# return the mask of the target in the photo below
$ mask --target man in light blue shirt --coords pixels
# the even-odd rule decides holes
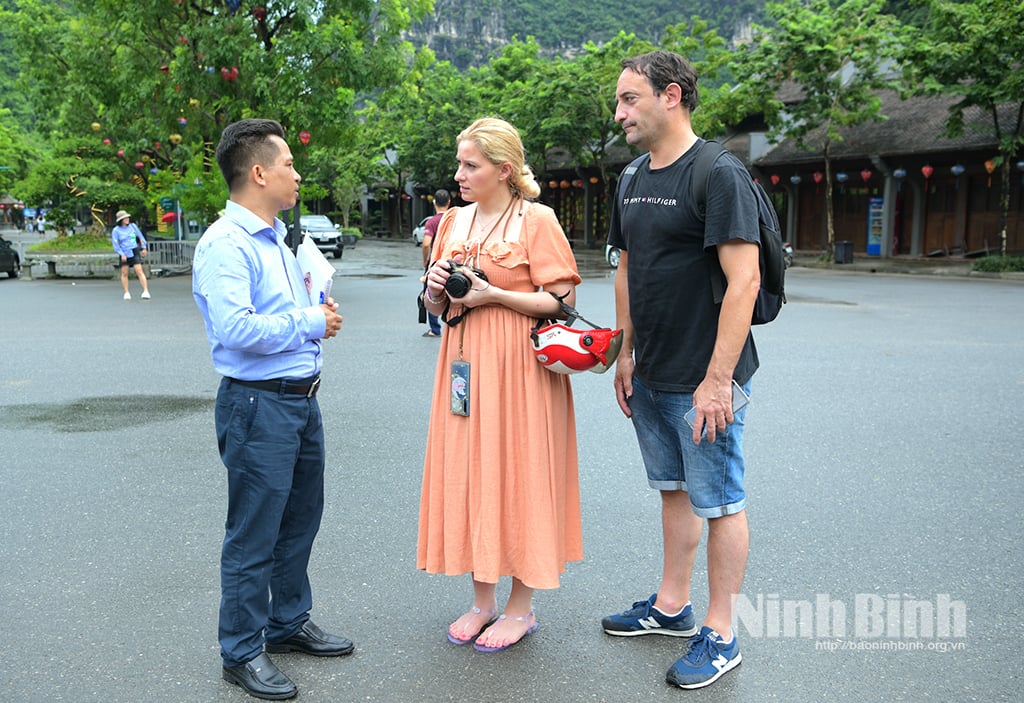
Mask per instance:
[[[228,475],[228,509],[221,561],[221,596],[219,633],[224,678],[255,697],[278,700],[297,696],[298,688],[272,661],[267,653],[295,651],[316,656],[341,656],[354,651],[350,640],[324,632],[311,621],[312,594],[307,571],[312,545],[319,528],[324,504],[324,432],[318,401],[323,340],[336,336],[343,322],[334,301],[313,305],[294,255],[284,242],[286,230],[276,213],[296,205],[300,180],[281,126],[273,120],[251,119],[233,123],[224,130],[215,155],[231,193],[223,216],[210,226],[197,245],[193,263],[193,294],[204,321],[215,369],[222,376],[215,409],[217,440]]]

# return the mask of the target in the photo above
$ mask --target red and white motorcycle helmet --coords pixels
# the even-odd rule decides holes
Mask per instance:
[[[531,333],[531,340],[534,352],[539,362],[552,372],[567,374],[573,374],[588,370],[598,374],[603,373],[614,364],[622,344],[622,329],[614,330],[606,328],[598,328],[586,330],[572,328],[561,323],[554,323],[534,328]]]

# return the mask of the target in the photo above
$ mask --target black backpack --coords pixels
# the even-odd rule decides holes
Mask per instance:
[[[783,245],[778,218],[773,204],[761,185],[750,178],[750,184],[758,204],[758,211],[760,235],[759,260],[761,282],[751,321],[755,325],[771,322],[777,317],[786,299],[784,291],[785,264],[783,254]],[[692,193],[701,221],[705,215],[709,179],[713,165],[726,150],[719,142],[705,141],[700,148],[693,166]],[[649,154],[644,154],[633,161],[624,169],[618,185],[618,196],[620,205],[629,182],[638,169],[651,158]],[[708,254],[714,257],[713,266],[719,275],[713,275],[711,281],[715,303],[722,303],[726,282],[715,254]]]

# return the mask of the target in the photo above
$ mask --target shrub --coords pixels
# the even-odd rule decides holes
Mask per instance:
[[[973,266],[973,270],[983,272],[1024,272],[1024,256],[988,256],[975,260]]]
[[[110,236],[106,234],[98,235],[92,232],[83,233],[50,239],[35,244],[29,247],[29,251],[87,252],[102,251],[113,252]]]

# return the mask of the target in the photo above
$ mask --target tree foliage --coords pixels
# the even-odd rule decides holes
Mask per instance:
[[[211,154],[225,124],[248,116],[274,117],[285,125],[304,185],[303,199],[309,206],[331,196],[345,224],[365,188],[422,194],[453,185],[456,135],[478,116],[495,115],[511,121],[522,133],[529,163],[542,178],[553,155],[579,169],[597,169],[606,188],[613,188],[608,152],[622,134],[614,119],[614,90],[622,58],[655,48],[646,36],[690,59],[700,76],[700,106],[693,116],[698,134],[715,137],[753,113],[764,113],[775,138],[791,137],[825,158],[829,247],[833,244],[830,146],[842,138],[842,128],[881,118],[877,90],[894,80],[882,71],[896,36],[902,37],[907,76],[925,91],[951,91],[962,97],[950,115],[949,134],[964,129],[964,111],[976,108],[1005,117],[1007,104],[1015,106],[1016,121],[997,120],[1006,185],[1010,162],[1021,149],[1024,37],[1020,0],[927,0],[932,25],[901,36],[883,7],[906,15],[911,3],[879,0],[786,0],[766,5],[769,23],[744,50],[733,50],[713,26],[725,26],[720,10],[745,8],[753,2],[698,6],[715,19],[672,24],[679,12],[664,14],[666,2],[644,0],[631,6],[632,18],[651,17],[645,35],[621,32],[622,5],[492,0],[467,6],[465,21],[482,21],[491,10],[506,12],[506,26],[536,27],[533,18],[545,17],[537,36],[522,31],[481,66],[461,71],[426,47],[414,52],[401,33],[430,11],[432,0],[280,0],[257,6],[230,0],[0,0],[0,50],[17,59],[0,68],[0,166],[0,191],[17,185],[17,195],[36,204],[88,204],[98,216],[121,205],[152,209],[162,195],[173,194],[186,209],[214,216],[227,194]],[[550,42],[572,42],[579,31],[578,51],[552,58]],[[800,99],[784,105],[775,98],[780,88],[794,88]],[[439,0],[450,14],[462,0]]]
[[[241,3],[218,0],[72,0],[67,3],[19,0],[13,12],[4,12],[0,21],[11,21],[21,61],[22,84],[29,87],[39,130],[48,135],[89,135],[108,150],[96,156],[119,160],[123,178],[140,178],[146,188],[156,175],[163,184],[207,187],[222,191],[210,153],[226,123],[248,117],[274,117],[288,129],[291,143],[303,129],[322,143],[342,144],[355,119],[355,98],[359,92],[391,84],[399,77],[408,51],[399,34],[432,7],[431,0],[290,0],[241,9]]]
[[[960,136],[968,126],[966,115],[971,108],[978,108],[985,116],[998,141],[999,156],[995,160],[1001,168],[1000,223],[1001,255],[1006,255],[1011,165],[1024,148],[1024,7],[1020,0],[971,0],[967,3],[948,0],[926,0],[931,12],[930,19],[922,28],[910,27],[903,38],[901,57],[908,84],[918,94],[944,93],[958,96],[959,100],[952,105],[946,124],[946,136]]]
[[[881,13],[884,0],[790,0],[766,5],[768,14],[775,22],[774,29],[759,28],[745,58],[746,90],[761,94],[761,99],[767,106],[772,138],[792,137],[800,147],[821,153],[825,163],[828,254],[834,251],[834,228],[830,150],[833,144],[842,140],[842,128],[884,119],[877,90],[890,86],[891,78],[883,70],[886,60],[893,52],[894,19]],[[800,96],[784,105],[780,105],[777,94],[785,86],[795,88]]]
[[[600,44],[612,41],[621,32],[638,36],[644,41],[658,43],[664,40],[663,29],[678,23],[682,8],[677,0],[633,0],[628,6],[614,0],[591,0],[587,2],[540,0],[509,0],[505,5],[506,24],[510,35],[534,36],[545,49],[572,50],[589,42]],[[685,4],[686,15],[697,15],[715,20],[715,25],[730,33],[745,20],[760,13],[762,3],[755,0],[694,0]]]

